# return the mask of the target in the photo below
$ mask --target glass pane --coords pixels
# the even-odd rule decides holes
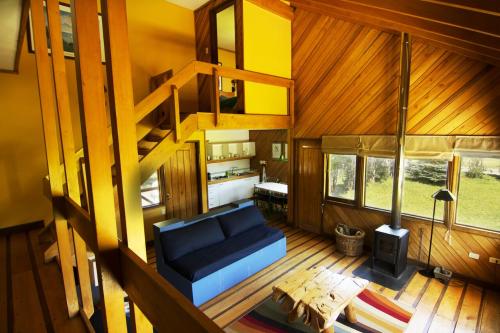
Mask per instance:
[[[158,178],[158,174],[156,171],[152,176],[141,185],[141,191],[142,207],[146,207],[158,205],[160,204],[160,194]]]
[[[356,155],[345,155],[329,154],[329,177],[328,196],[350,200],[355,200],[355,195]]]
[[[431,195],[442,188],[446,188],[447,182],[447,174],[448,162],[445,160],[415,160],[409,159],[405,161],[405,176],[403,188],[403,205],[402,209],[403,213],[430,218],[432,218],[434,200]],[[436,207],[436,220],[443,220],[444,216],[444,202],[437,200]]]
[[[457,207],[457,223],[493,230],[500,230],[500,200],[499,196],[500,184],[500,158],[485,158],[463,157],[461,164],[459,189]]]
[[[394,160],[389,158],[368,157],[367,160],[365,180],[366,187],[365,192],[365,206],[387,210],[391,210],[392,206],[393,179],[394,171]]]

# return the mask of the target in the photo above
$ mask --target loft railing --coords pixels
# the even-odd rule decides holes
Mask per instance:
[[[178,90],[199,74],[208,75],[212,77],[212,99],[211,103],[214,116],[214,123],[216,127],[220,120],[220,110],[218,85],[219,77],[224,77],[236,80],[252,82],[287,88],[288,92],[288,115],[292,121],[294,117],[294,108],[293,97],[294,81],[286,78],[255,72],[219,66],[209,63],[197,61],[192,61],[170,79],[162,84],[156,89],[142,100],[135,107],[135,119],[138,124],[141,121],[158,107],[162,103],[172,96],[173,96],[171,122],[173,129],[176,133],[176,139],[180,140],[181,135],[179,126],[180,114],[178,99]],[[141,139],[148,133],[144,132],[138,133],[137,140]]]

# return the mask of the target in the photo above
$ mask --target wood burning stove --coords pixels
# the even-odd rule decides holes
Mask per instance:
[[[382,225],[375,230],[374,237],[373,251],[371,259],[371,264],[372,268],[385,273],[389,273],[397,278],[406,269],[407,263],[407,256],[409,237],[409,231],[406,229],[396,229],[392,228],[388,225]]]

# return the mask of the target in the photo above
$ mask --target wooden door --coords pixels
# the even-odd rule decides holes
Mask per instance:
[[[164,165],[164,176],[165,190],[163,195],[166,209],[166,217],[171,218],[175,217],[180,218],[188,218],[196,215],[200,213],[197,159],[196,145],[193,143],[188,143],[169,158]]]
[[[296,145],[297,149],[296,154],[297,158],[296,165],[296,186],[295,199],[296,223],[300,228],[317,233],[321,233],[321,210],[323,186],[323,175],[324,171],[323,164],[324,159],[321,150],[321,142],[318,140],[299,140]]]

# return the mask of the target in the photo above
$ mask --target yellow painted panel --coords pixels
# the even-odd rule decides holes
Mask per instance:
[[[288,78],[291,78],[291,21],[266,10],[248,1],[243,0],[243,7],[244,60],[244,69]],[[255,83],[245,82],[245,113],[260,114],[276,114],[285,115],[288,111],[287,93],[285,88],[277,87]]]

